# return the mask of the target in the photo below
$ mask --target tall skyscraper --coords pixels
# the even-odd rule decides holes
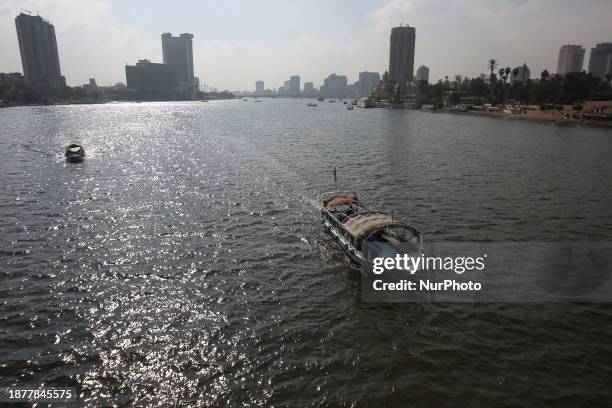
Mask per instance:
[[[314,88],[314,84],[311,82],[304,82],[304,87],[303,92],[305,96],[314,96],[315,94]]]
[[[390,46],[389,73],[389,79],[393,82],[398,83],[403,87],[409,82],[413,82],[414,68],[415,42],[415,27],[405,26],[400,26],[391,29]]]
[[[429,68],[426,66],[422,65],[417,69],[416,80],[417,82],[424,81],[428,82],[429,80]]]
[[[339,97],[343,97],[347,96],[347,76],[337,75],[332,72],[324,81],[324,83],[321,87],[320,92],[321,96],[334,98]]]
[[[589,64],[589,71],[592,75],[601,79],[601,80],[605,80],[606,74],[612,74],[612,43],[599,43],[596,47],[591,49]]]
[[[264,81],[260,80],[257,80],[255,84],[255,93],[258,95],[262,95],[264,92]]]
[[[54,26],[40,16],[34,16],[22,13],[16,17],[15,21],[21,57],[24,76],[27,81],[33,83],[45,83],[54,86],[58,86],[65,85],[65,81],[61,74]]]
[[[525,62],[522,66],[516,67],[517,72],[517,76],[511,75],[510,74],[509,80],[510,78],[510,83],[519,82],[523,83],[524,82],[528,81],[530,78],[530,70],[526,63]],[[569,72],[573,72],[575,71],[571,71]]]
[[[162,43],[163,63],[174,68],[180,86],[193,88],[194,84],[194,79],[193,56],[192,43],[193,35],[185,32],[178,37],[173,37],[171,33],[165,33],[161,35]]]
[[[297,75],[295,75],[290,77],[289,88],[289,92],[291,95],[296,96],[300,94],[300,77]]]
[[[381,78],[379,72],[369,72],[365,71],[359,73],[358,87],[356,91],[358,95],[364,97],[369,96],[371,92],[380,82]]]
[[[558,56],[557,70],[556,73],[562,75],[572,72],[581,72],[583,68],[583,65],[585,50],[581,45],[566,44],[561,46]]]
[[[290,95],[290,92],[291,84],[290,80],[285,80],[283,86],[283,87],[279,88],[279,94],[286,95]],[[282,92],[281,93],[281,88],[282,88]]]

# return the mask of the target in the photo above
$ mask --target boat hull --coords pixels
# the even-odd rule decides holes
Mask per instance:
[[[84,159],[84,154],[67,154],[65,155],[65,159],[67,162],[74,163],[78,163],[83,161]]]
[[[332,235],[332,236],[340,245],[351,259],[354,262],[360,265],[372,265],[372,263],[366,260],[361,252],[343,238],[332,226],[326,219],[322,221],[324,227],[328,233]]]

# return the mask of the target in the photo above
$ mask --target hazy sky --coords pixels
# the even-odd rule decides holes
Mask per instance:
[[[133,0],[0,0],[0,72],[22,71],[14,20],[22,8],[49,19],[55,25],[62,72],[70,85],[82,84],[93,76],[101,86],[125,80],[124,65],[145,58],[161,63],[161,32],[194,33],[194,58],[195,72],[202,82],[220,89],[252,90],[256,79],[263,79],[267,88],[276,88],[291,75],[299,74],[303,81],[312,81],[317,88],[329,73],[345,74],[351,83],[356,80],[359,72],[365,70],[383,72],[387,69],[390,28],[403,22],[416,27],[415,69],[422,64],[430,67],[430,80],[458,74],[474,76],[486,71],[487,60],[493,56],[504,66],[515,67],[526,62],[537,77],[543,68],[555,72],[558,49],[564,43],[582,44],[586,49],[585,70],[591,48],[598,42],[612,42],[612,0],[397,0],[383,1],[347,0],[155,1]]]

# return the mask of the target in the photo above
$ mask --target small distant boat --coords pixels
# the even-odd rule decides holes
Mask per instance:
[[[353,105],[347,105],[347,110],[353,110]]]
[[[320,102],[324,101],[324,98],[320,97],[316,99]]]
[[[343,101],[343,105],[344,103],[346,106],[347,102],[348,101]]]
[[[337,101],[333,99],[331,99],[327,101],[330,103],[334,103]]]
[[[65,148],[65,157],[66,161],[71,162],[80,162],[84,159],[85,155],[85,152],[82,146],[77,144],[71,144]]]
[[[319,105],[315,103],[308,103],[307,106],[310,107],[316,107]]]
[[[354,262],[372,264],[374,259],[378,257],[394,257],[398,254],[408,254],[412,256],[419,256],[422,251],[422,234],[414,228],[408,225],[397,221],[387,214],[372,210],[362,204],[354,193],[338,192],[331,192],[322,194],[321,223],[341,245]]]
[[[255,100],[255,102],[262,102],[262,100]]]
[[[208,100],[206,99],[204,99],[199,102],[208,102]]]
[[[247,101],[246,97],[245,99],[244,97],[243,101]]]

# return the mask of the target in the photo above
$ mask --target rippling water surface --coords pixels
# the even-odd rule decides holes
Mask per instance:
[[[367,304],[359,301],[359,271],[319,226],[317,194],[334,189],[330,168],[337,166],[340,187],[352,189],[370,206],[391,212],[423,231],[426,240],[547,241],[612,239],[612,131],[416,111],[373,109],[346,110],[342,104],[320,103],[318,108],[307,108],[305,100],[273,100],[255,103],[238,100],[203,103],[152,103],[0,109],[0,385],[77,386],[84,405],[112,405],[293,406],[450,406],[537,405],[605,405],[611,398],[612,362],[612,307],[601,304],[548,305],[460,304]],[[82,142],[88,154],[85,163],[65,164],[62,147],[73,141]]]

